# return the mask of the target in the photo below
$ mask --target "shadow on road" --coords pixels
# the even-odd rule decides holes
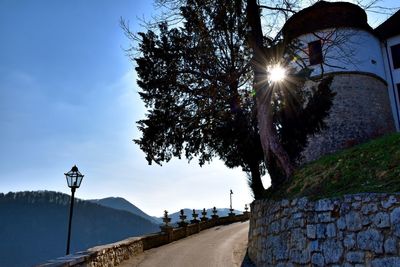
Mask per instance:
[[[246,254],[241,265],[241,267],[256,267],[253,263],[248,256],[247,252]]]

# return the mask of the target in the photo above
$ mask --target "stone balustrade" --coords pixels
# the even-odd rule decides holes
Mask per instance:
[[[190,224],[188,223],[182,224],[182,227],[175,228],[170,225],[171,220],[168,216],[168,212],[165,210],[163,219],[164,223],[161,227],[162,232],[143,236],[129,238],[115,243],[94,247],[84,251],[58,258],[37,266],[38,267],[65,267],[74,266],[78,267],[83,266],[93,267],[116,266],[125,260],[138,255],[145,250],[161,246],[197,233],[212,227],[237,222],[249,220],[250,214],[247,210],[241,215],[222,217],[217,216],[216,208],[213,217],[207,220],[196,220]],[[183,221],[187,218],[181,211],[181,220]]]
[[[347,195],[343,197],[313,201],[306,198],[276,201],[270,200],[257,200],[252,203],[249,234],[248,254],[251,260],[258,266],[370,266],[374,267],[383,266],[400,266],[400,194],[376,194],[366,193],[364,194]]]

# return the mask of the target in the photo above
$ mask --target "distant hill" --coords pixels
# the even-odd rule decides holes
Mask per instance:
[[[114,209],[127,211],[144,218],[156,224],[163,224],[162,217],[153,217],[147,214],[125,199],[118,197],[108,197],[108,198],[88,200],[89,201],[103,206],[112,208]],[[180,210],[169,215],[172,223],[180,221]],[[228,208],[219,208],[217,215],[222,217],[224,216],[228,216],[229,210]],[[193,209],[184,208],[184,212],[187,217],[186,221],[187,220],[191,220],[193,219],[192,215]],[[213,213],[211,208],[207,210],[207,217],[210,218]],[[242,214],[242,211],[234,210],[234,214]],[[199,214],[199,218],[201,218],[201,214],[202,210],[197,210],[195,211]]]
[[[1,216],[0,223],[0,265],[9,267],[30,266],[65,255],[69,212],[70,196],[62,193],[43,191],[34,192],[0,193],[0,212]],[[136,236],[159,231],[159,226],[150,221],[126,211],[109,208],[87,201],[77,199],[74,208],[71,239],[71,253],[87,249],[94,246],[118,241],[132,236]]]
[[[180,211],[167,215],[171,218],[171,223],[177,222],[180,221],[179,215],[180,217]],[[216,210],[218,211],[217,215],[221,217],[228,216],[229,211],[230,212],[228,208],[221,208]],[[187,216],[186,220],[188,220],[188,221],[193,219],[192,215],[193,211],[193,209],[190,209],[186,208],[182,210],[184,210],[184,214]],[[206,210],[208,212],[207,213],[206,217],[211,218],[212,214],[213,216],[212,210],[211,208]],[[201,215],[202,210],[197,210],[196,208],[196,213],[199,214],[198,219],[202,217],[202,213]],[[234,213],[238,215],[243,213],[242,211],[234,210]],[[162,217],[159,218],[162,219]]]
[[[107,198],[99,199],[87,200],[89,201],[103,206],[112,208],[114,209],[127,211],[144,218],[156,224],[158,224],[163,223],[161,219],[150,216],[128,201],[126,199],[118,197],[109,197]]]

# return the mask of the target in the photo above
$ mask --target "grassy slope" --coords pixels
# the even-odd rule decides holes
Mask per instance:
[[[267,192],[266,198],[290,198],[303,196],[307,196],[313,199],[340,196],[346,194],[365,192],[400,192],[400,133],[385,136],[380,138],[331,155],[325,156],[318,160],[310,163],[297,170],[292,181],[277,192]]]

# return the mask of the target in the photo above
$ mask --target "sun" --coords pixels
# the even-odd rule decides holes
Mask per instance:
[[[281,66],[282,65],[277,64],[276,65],[272,65],[267,67],[268,76],[268,80],[272,82],[279,82],[283,81],[286,77],[286,69]]]

